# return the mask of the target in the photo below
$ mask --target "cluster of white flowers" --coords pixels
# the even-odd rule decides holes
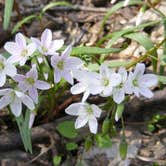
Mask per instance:
[[[129,75],[125,69],[126,68],[121,68],[116,72],[110,69],[107,65],[103,64],[100,66],[100,70],[99,73],[95,72],[92,72],[84,70],[77,70],[73,72],[73,77],[79,82],[75,84],[75,85],[71,87],[71,93],[73,94],[77,94],[84,93],[83,95],[82,102],[80,103],[76,103],[71,105],[66,109],[66,113],[78,116],[78,117],[75,124],[75,128],[79,128],[83,126],[88,122],[89,122],[89,126],[90,130],[93,134],[97,132],[97,122],[96,117],[100,117],[101,111],[97,106],[88,104],[86,101],[89,95],[99,95],[103,97],[113,96],[112,97],[114,101],[114,102],[118,104],[122,103],[125,99],[125,94],[130,94],[128,95],[134,94],[138,97],[141,95],[147,98],[152,98],[153,94],[150,88],[157,85],[158,81],[156,75],[152,74],[144,74],[145,70],[145,65],[142,63],[138,63],[135,68],[134,72],[130,72]]]
[[[64,111],[68,114],[78,116],[75,123],[75,128],[81,128],[88,122],[91,133],[97,133],[98,124],[96,119],[100,117],[102,111],[99,107],[93,104],[88,104],[86,101],[90,95],[99,95],[102,97],[107,97],[112,96],[113,100],[118,104],[122,103],[125,99],[125,95],[135,94],[138,98],[141,95],[148,98],[152,97],[154,93],[149,89],[157,84],[157,77],[153,74],[144,74],[145,70],[145,65],[141,63],[137,64],[134,72],[127,73],[126,68],[120,68],[117,72],[111,69],[106,64],[101,64],[99,72],[93,72],[83,69],[83,61],[79,58],[70,56],[72,49],[70,44],[60,55],[57,51],[63,46],[64,42],[63,40],[52,40],[52,34],[51,30],[47,29],[41,34],[41,40],[34,38],[28,39],[20,33],[16,34],[15,42],[7,42],[4,47],[4,48],[12,55],[7,59],[0,55],[0,87],[4,86],[6,82],[6,76],[10,76],[11,79],[17,83],[17,87],[0,89],[0,109],[1,109],[9,105],[13,114],[17,117],[22,113],[22,102],[29,109],[31,110],[29,126],[31,128],[35,117],[35,104],[38,104],[38,90],[46,90],[51,88],[50,83],[38,79],[37,64],[32,64],[32,68],[24,75],[17,73],[16,65],[24,66],[28,60],[34,57],[37,58],[39,64],[44,63],[45,57],[50,58],[50,65],[53,69],[54,81],[55,84],[59,83],[62,78],[72,85],[71,90],[71,94],[79,94],[83,93],[82,102],[72,104]],[[74,85],[74,78],[78,82]],[[40,54],[34,54],[37,50]]]

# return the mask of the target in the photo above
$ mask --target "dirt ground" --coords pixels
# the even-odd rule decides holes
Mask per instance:
[[[76,141],[79,145],[79,149],[69,153],[65,150],[64,144],[65,140],[55,131],[56,124],[60,121],[72,118],[65,115],[64,112],[65,106],[62,105],[60,112],[58,114],[54,113],[52,117],[48,118],[43,115],[39,115],[32,130],[32,136],[34,153],[30,154],[25,152],[15,123],[5,110],[0,111],[0,165],[5,166],[22,166],[26,165],[35,166],[53,166],[52,159],[56,154],[69,154],[63,156],[62,166],[71,166],[77,164],[77,166],[122,166],[126,165],[135,166],[166,166],[166,125],[165,120],[160,122],[153,132],[150,132],[147,127],[147,122],[151,120],[155,114],[166,115],[166,89],[164,88],[161,90],[156,89],[154,97],[149,100],[134,98],[126,105],[125,112],[125,118],[126,134],[129,145],[129,149],[127,159],[122,162],[118,154],[118,145],[120,141],[120,137],[119,135],[113,139],[113,145],[111,148],[101,149],[95,146],[89,151],[85,152],[83,149],[83,141],[80,136]],[[21,27],[20,31],[28,36],[40,36],[41,32],[46,28],[50,28],[53,32],[54,39],[63,38],[66,44],[73,42],[75,46],[81,45],[90,46],[96,46],[99,40],[105,35],[121,29],[134,26],[135,22],[140,6],[138,5],[123,8],[119,10],[108,19],[103,29],[101,29],[103,18],[112,5],[109,0],[67,0],[75,6],[73,8],[65,7],[56,7],[49,10],[44,14],[41,21],[33,20]],[[42,7],[51,1],[48,0],[24,0],[16,2],[12,16],[9,31],[4,31],[1,25],[0,28],[0,52],[3,52],[3,46],[6,41],[12,40],[15,36],[11,32],[16,23],[23,18],[31,14],[38,14]],[[139,44],[133,41],[127,41],[129,44],[128,48],[117,54],[112,55],[107,59],[114,60],[119,59],[123,61],[126,61],[140,57],[146,51]],[[147,29],[141,29],[144,33],[148,34],[153,42],[156,43],[163,39],[164,29],[162,25],[157,24]],[[160,20],[158,15],[154,14],[150,9],[144,14],[143,22]],[[156,7],[166,14],[166,0],[162,0]],[[0,0],[0,24],[2,25],[4,5],[4,1]],[[80,99],[79,98],[68,96],[67,100],[69,104]],[[125,39],[119,39],[115,45],[116,47],[121,46]],[[85,135],[87,134],[87,130],[83,129],[81,134]],[[150,63],[148,59],[145,62],[148,68]],[[99,47],[105,47],[106,43],[105,42]],[[151,66],[147,69],[151,70]],[[77,162],[81,160],[81,163]]]

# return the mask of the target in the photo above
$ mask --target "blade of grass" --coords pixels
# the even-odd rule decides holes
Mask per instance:
[[[10,22],[11,15],[14,2],[14,0],[5,0],[5,6],[4,13],[4,17],[3,26],[4,30],[7,30]]]

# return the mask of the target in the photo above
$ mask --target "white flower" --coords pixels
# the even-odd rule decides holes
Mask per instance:
[[[8,63],[8,59],[7,61],[6,58],[1,55],[0,56],[0,87],[2,87],[6,82],[6,75],[10,76],[11,77],[15,76],[17,72],[16,67],[9,62]]]
[[[130,0],[125,0],[124,3],[123,7],[124,6],[125,7],[128,5]]]
[[[10,105],[10,108],[13,114],[17,117],[21,115],[22,109],[22,103],[27,106],[30,110],[34,110],[35,107],[33,101],[30,97],[19,91],[14,90],[9,88],[5,89],[0,90],[0,96],[2,96],[0,100],[0,109],[1,109],[7,106],[8,105]]]
[[[75,128],[77,129],[82,127],[86,125],[86,123],[88,123],[90,131],[90,132],[95,134],[97,133],[98,123],[96,118],[99,118],[101,114],[101,112],[102,112],[100,108],[93,104],[91,105],[87,103],[73,103],[75,104],[71,104],[65,111],[67,114],[75,116],[78,116],[75,123]]]
[[[37,89],[44,90],[46,90],[50,88],[51,87],[50,84],[44,81],[38,80],[38,74],[37,70],[35,66],[33,66],[31,70],[28,72],[27,72],[25,76],[23,75],[17,74],[13,79],[18,82],[19,82],[18,87],[24,92],[28,91],[29,96],[30,96],[37,105],[38,102],[38,93]]]
[[[138,63],[135,68],[134,72],[130,72],[128,78],[126,86],[126,91],[128,94],[132,94],[133,92],[138,98],[140,95],[140,94],[145,97],[149,98],[153,97],[153,94],[151,90],[149,89],[152,87],[157,85],[158,81],[157,76],[153,74],[144,74],[145,70],[145,65],[142,63]]]
[[[63,78],[68,82],[71,84],[73,84],[74,80],[73,82],[72,71],[73,71],[79,68],[83,63],[80,58],[75,57],[71,57],[70,55],[72,48],[73,47],[69,46],[62,52],[62,55],[60,56],[57,54],[56,54],[51,57],[51,64],[54,69],[54,82],[56,83],[60,82],[61,78]]]
[[[21,33],[17,33],[15,37],[15,42],[9,42],[5,43],[4,47],[6,51],[7,51],[12,55],[7,59],[12,63],[14,63],[19,62],[20,66],[22,66],[26,63],[27,59],[31,56],[36,49],[36,45],[33,43],[31,43],[27,45],[26,43],[26,39],[25,38]]]
[[[31,40],[36,44],[37,48],[38,49],[40,53],[43,53],[41,54],[48,56],[46,55],[51,55],[55,54],[57,50],[58,50],[63,46],[64,42],[62,39],[58,40],[52,40],[52,33],[50,29],[45,29],[41,36],[41,42],[39,39],[35,38],[32,37]]]
[[[119,104],[125,99],[126,87],[127,76],[127,72],[124,68],[120,68],[118,72],[121,76],[121,80],[119,84],[113,88],[112,94],[113,96],[113,100],[118,104]]]
[[[104,64],[103,63],[100,67],[100,84],[101,92],[101,96],[106,97],[110,96],[112,93],[113,87],[114,87],[120,84],[121,80],[121,76],[110,69]]]
[[[77,71],[73,71],[73,76],[78,82],[78,83],[71,87],[71,93],[73,94],[77,94],[84,93],[82,100],[82,102],[85,102],[88,97],[90,94],[95,95],[99,94],[100,92],[101,94],[100,81],[100,77],[98,73],[94,72],[90,72],[83,70],[75,70]]]

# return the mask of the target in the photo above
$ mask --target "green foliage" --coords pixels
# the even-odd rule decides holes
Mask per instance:
[[[147,50],[152,50],[150,49],[154,48],[154,45],[150,39],[151,38],[149,38],[141,33],[131,33],[124,36],[125,37],[136,41],[140,44]],[[155,72],[157,71],[157,59],[158,57],[157,52],[155,49],[152,54],[153,55],[148,55],[152,57],[152,61],[154,73]]]
[[[87,151],[92,147],[93,143],[93,141],[91,137],[89,136],[87,137],[86,137],[84,146],[86,151]]]
[[[17,23],[14,27],[12,31],[12,34],[16,33],[19,29],[19,28],[23,27],[21,26],[23,25],[30,22],[31,21],[35,19],[36,19],[36,15],[32,14],[34,15],[30,15],[22,19],[21,21],[17,22]]]
[[[110,120],[111,119],[107,118],[103,121],[102,128],[102,133],[105,134],[109,132],[110,128]]]
[[[69,151],[75,150],[79,147],[78,146],[76,143],[72,142],[66,144],[66,149]]]
[[[54,166],[59,166],[61,162],[62,158],[63,157],[57,155],[53,157],[53,162]]]
[[[123,137],[120,143],[119,147],[119,151],[121,159],[124,160],[126,159],[128,147],[127,143],[124,137]]]
[[[16,119],[17,125],[18,125],[21,136],[24,146],[25,150],[30,152],[31,153],[32,153],[32,149],[31,134],[31,129],[29,129],[29,123],[30,111],[28,110],[26,110],[25,116],[24,118],[22,114],[18,117]]]
[[[103,28],[106,22],[109,18],[109,17],[113,16],[111,15],[113,14],[118,10],[123,7],[124,7],[124,2],[122,2],[124,1],[120,2],[114,5],[107,13],[104,18],[102,22],[101,28]],[[140,0],[130,0],[130,1],[128,5],[141,5],[144,3]]]
[[[157,75],[158,79],[159,82],[163,84],[166,84],[166,76]]]
[[[108,134],[104,135],[100,134],[98,134],[95,136],[96,142],[98,147],[103,148],[108,148],[112,146],[112,142],[110,136]]]
[[[121,117],[124,110],[124,104],[122,103],[120,104],[118,104],[117,107],[116,111],[115,116],[116,121],[118,121]]]
[[[122,48],[107,48],[91,47],[82,46],[80,47],[73,47],[71,54],[72,55],[74,56],[87,54],[88,55],[104,54],[114,53],[118,53],[118,52],[122,51]]]
[[[47,5],[42,9],[41,14],[43,14],[48,10],[54,7],[59,6],[67,6],[71,7],[72,5],[69,3],[64,1],[61,1],[57,2],[52,2]]]
[[[11,15],[14,2],[14,0],[5,0],[5,6],[4,13],[4,17],[3,26],[4,30],[7,30],[8,26],[9,26],[10,20]]]
[[[72,121],[64,121],[60,123],[59,123],[56,128],[61,135],[67,138],[71,138],[70,139],[74,138],[78,136],[78,133],[74,126],[74,122]]]

